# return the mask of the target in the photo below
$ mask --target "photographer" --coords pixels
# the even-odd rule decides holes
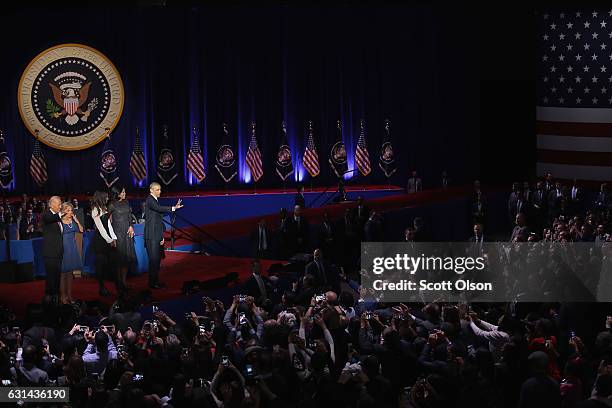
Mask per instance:
[[[238,341],[245,343],[250,339],[261,339],[263,331],[263,321],[259,314],[259,310],[255,305],[254,300],[251,296],[235,295],[232,304],[225,314],[223,321],[224,325],[230,331],[228,342]]]
[[[47,386],[49,383],[49,378],[47,373],[36,366],[36,363],[39,361],[40,357],[39,353],[36,347],[32,345],[29,345],[23,349],[22,355],[23,363],[22,365],[11,369],[14,375],[17,379],[17,384],[20,386]]]
[[[86,371],[88,375],[99,374],[103,373],[109,361],[112,360],[117,359],[117,350],[111,338],[108,334],[107,328],[103,326],[96,332],[94,332],[87,330],[84,335],[88,345],[83,354],[82,358],[85,364]]]

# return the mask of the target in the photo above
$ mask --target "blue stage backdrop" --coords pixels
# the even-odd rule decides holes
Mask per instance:
[[[473,62],[477,55],[468,51],[476,40],[468,16],[464,19],[458,7],[386,5],[363,7],[336,6],[328,7],[278,5],[263,7],[232,6],[146,7],[102,6],[98,8],[63,8],[60,3],[50,8],[12,8],[1,14],[0,29],[4,39],[0,75],[0,128],[5,130],[8,151],[15,167],[14,192],[49,193],[91,192],[102,185],[98,170],[102,143],[85,151],[65,152],[42,146],[49,170],[49,181],[41,190],[33,183],[28,170],[34,140],[21,121],[17,105],[17,89],[20,76],[31,59],[46,48],[63,43],[79,43],[94,47],[111,59],[120,72],[125,86],[125,104],[122,118],[112,135],[112,145],[118,156],[120,181],[134,190],[156,180],[156,158],[164,124],[168,125],[171,145],[176,153],[179,175],[168,190],[219,189],[225,185],[213,165],[226,121],[238,156],[238,175],[228,188],[253,188],[245,159],[250,137],[249,122],[256,121],[258,142],[264,158],[264,174],[259,187],[282,186],[274,166],[281,136],[281,121],[286,121],[295,172],[290,184],[301,181],[308,185],[312,182],[301,164],[308,120],[313,120],[321,170],[313,185],[327,185],[336,181],[327,159],[336,137],[336,121],[341,118],[350,169],[354,169],[354,155],[361,117],[365,118],[372,173],[353,182],[363,184],[386,183],[377,162],[384,135],[384,120],[389,117],[399,170],[390,182],[403,184],[411,167],[420,170],[426,187],[439,186],[441,170],[447,170],[454,182],[468,181],[479,171],[479,89]],[[193,137],[192,126],[196,125],[204,153],[207,176],[200,187],[186,169],[185,158]],[[137,126],[140,130],[149,176],[138,187],[129,172],[129,159]]]

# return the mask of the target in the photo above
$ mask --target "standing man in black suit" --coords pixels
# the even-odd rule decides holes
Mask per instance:
[[[62,226],[60,209],[61,207],[61,199],[57,196],[52,196],[48,202],[48,209],[42,213],[43,245],[43,255],[46,274],[46,279],[45,294],[52,297],[52,302],[57,303],[59,292],[60,276],[63,253],[63,245]]]
[[[180,198],[174,207],[165,206],[161,206],[158,202],[161,192],[161,185],[156,182],[150,183],[150,195],[146,198],[145,215],[145,226],[144,231],[145,245],[149,259],[149,287],[157,290],[166,286],[159,282],[159,273],[161,258],[161,252],[163,249],[164,240],[163,235],[164,230],[163,221],[163,214],[173,212],[183,207],[182,203]]]
[[[313,253],[313,261],[306,265],[305,270],[305,274],[313,276],[316,280],[317,286],[325,290],[331,288],[335,290],[336,288],[336,278],[333,273],[332,266],[323,259],[322,252],[318,247]]]
[[[298,185],[297,187],[297,191],[294,202],[294,205],[298,205],[303,208],[307,207],[306,206],[304,193],[304,189],[303,185]]]
[[[270,230],[266,226],[266,220],[263,218],[258,221],[257,227],[251,234],[251,255],[255,258],[261,258],[265,259],[270,257],[272,247],[271,234]]]
[[[309,251],[309,238],[310,232],[308,220],[302,214],[302,207],[296,205],[294,208],[293,220],[291,224],[292,232],[292,240],[296,253],[305,253]]]

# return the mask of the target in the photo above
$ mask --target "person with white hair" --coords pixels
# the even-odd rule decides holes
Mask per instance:
[[[57,303],[58,299],[60,284],[60,274],[63,255],[63,245],[62,228],[61,199],[57,196],[52,196],[48,202],[48,208],[42,214],[43,246],[43,254],[46,276],[45,295],[51,297],[52,302]]]

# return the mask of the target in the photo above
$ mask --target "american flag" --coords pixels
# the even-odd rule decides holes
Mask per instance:
[[[558,178],[597,181],[612,181],[612,10],[584,10],[586,11],[544,12],[538,15],[537,62],[538,73],[536,110],[537,114],[537,172],[540,177],[549,172]]]
[[[36,184],[40,187],[44,185],[48,179],[47,166],[41,148],[40,143],[37,138],[35,141],[30,163],[30,173],[32,177]]]
[[[370,161],[365,138],[365,125],[363,120],[361,120],[360,125],[360,134],[357,145],[355,155],[355,159],[358,169],[363,176],[367,176],[371,172],[371,168]]]
[[[190,172],[194,175],[199,184],[202,182],[206,176],[204,165],[204,161],[201,149],[200,150],[199,139],[196,132],[196,127],[193,128],[194,138],[191,147],[188,154],[187,161],[187,167]]]
[[[263,169],[262,156],[260,151],[258,147],[255,132],[255,122],[252,125],[252,135],[249,147],[247,152],[246,159],[247,166],[249,167],[252,177],[255,183],[263,176]]]
[[[133,147],[130,162],[130,171],[134,178],[139,182],[145,179],[147,175],[146,163],[143,151],[141,144],[139,133],[139,129],[137,127],[136,132],[136,136],[135,143]]]
[[[307,141],[303,158],[303,164],[306,170],[307,170],[311,177],[315,177],[319,175],[320,171],[319,159],[314,142],[314,133],[312,125],[312,121],[309,121],[309,127]]]

